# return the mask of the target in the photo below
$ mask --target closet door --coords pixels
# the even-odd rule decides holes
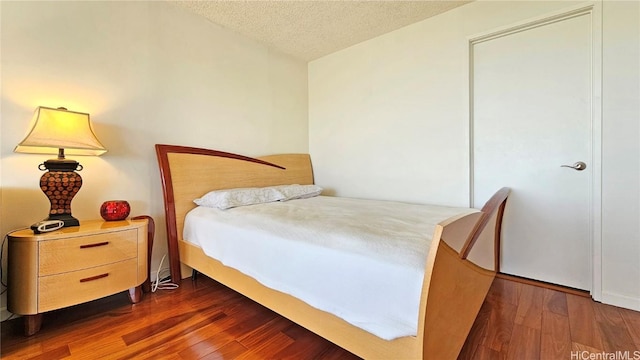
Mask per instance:
[[[593,200],[593,182],[594,168],[600,166],[594,156],[594,75],[592,23],[592,11],[585,11],[536,23],[482,39],[471,43],[472,79],[471,93],[472,107],[472,192],[474,205],[482,204],[497,189],[503,186],[512,187],[512,192],[504,219],[501,272],[591,291],[592,270]]]

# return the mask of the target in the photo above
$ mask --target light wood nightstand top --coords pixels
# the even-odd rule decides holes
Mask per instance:
[[[146,220],[131,220],[115,221],[93,220],[81,221],[80,226],[62,228],[55,231],[38,234],[34,234],[31,229],[25,229],[16,231],[9,234],[9,236],[13,238],[14,241],[34,241],[53,240],[63,238],[68,238],[76,236],[84,236],[102,233],[112,231],[126,230],[140,227],[146,224]]]

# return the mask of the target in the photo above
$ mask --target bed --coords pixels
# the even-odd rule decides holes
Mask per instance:
[[[481,209],[449,213],[434,226],[429,248],[422,262],[421,285],[416,296],[417,314],[415,334],[387,339],[320,308],[312,306],[308,302],[268,286],[222,261],[207,256],[203,246],[184,238],[186,216],[198,210],[194,200],[213,190],[244,188],[258,188],[292,184],[313,185],[313,173],[309,154],[283,154],[254,158],[209,149],[159,144],[156,149],[163,188],[171,277],[174,283],[189,275],[190,268],[200,272],[365,359],[456,359],[499,267],[500,229],[509,189],[505,188],[498,190]],[[329,198],[312,201],[337,201]]]

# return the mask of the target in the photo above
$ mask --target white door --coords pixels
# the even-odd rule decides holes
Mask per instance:
[[[592,175],[594,169],[592,131],[593,88],[592,75],[592,13],[586,12],[508,32],[472,43],[471,49],[472,73],[472,192],[474,206],[484,203],[494,191],[503,186],[512,188],[504,220],[501,265],[501,272],[591,291],[591,252],[593,228],[591,213]],[[560,166],[573,164],[583,162],[587,167],[583,170]]]

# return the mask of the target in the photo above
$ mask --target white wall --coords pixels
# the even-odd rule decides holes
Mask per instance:
[[[581,2],[478,1],[319,59],[309,63],[309,145],[316,182],[342,196],[389,199],[465,206],[469,205],[469,87],[468,39],[475,35],[572,6]],[[603,7],[603,158],[602,291],[605,302],[640,310],[640,241],[639,115],[640,107],[638,67],[640,63],[638,34],[640,25],[637,2],[605,1]]]
[[[603,158],[602,231],[603,235],[602,248],[602,298],[603,302],[640,310],[640,1],[603,1]]]
[[[37,185],[41,173],[36,166],[51,156],[12,153],[14,148],[25,136],[34,110],[38,105],[54,107],[64,106],[68,109],[90,113],[97,136],[110,152],[100,157],[81,157],[83,186],[73,202],[73,214],[81,220],[99,218],[99,205],[107,199],[126,199],[132,204],[132,215],[149,214],[156,219],[157,231],[154,247],[152,269],[156,269],[161,258],[166,252],[166,238],[161,188],[153,144],[158,143],[180,144],[205,147],[251,155],[261,155],[280,152],[308,152],[307,93],[307,69],[305,63],[280,54],[165,2],[1,2],[1,44],[2,98],[0,106],[0,185],[1,215],[0,230],[4,234],[15,228],[27,226],[46,217],[50,204]]]

